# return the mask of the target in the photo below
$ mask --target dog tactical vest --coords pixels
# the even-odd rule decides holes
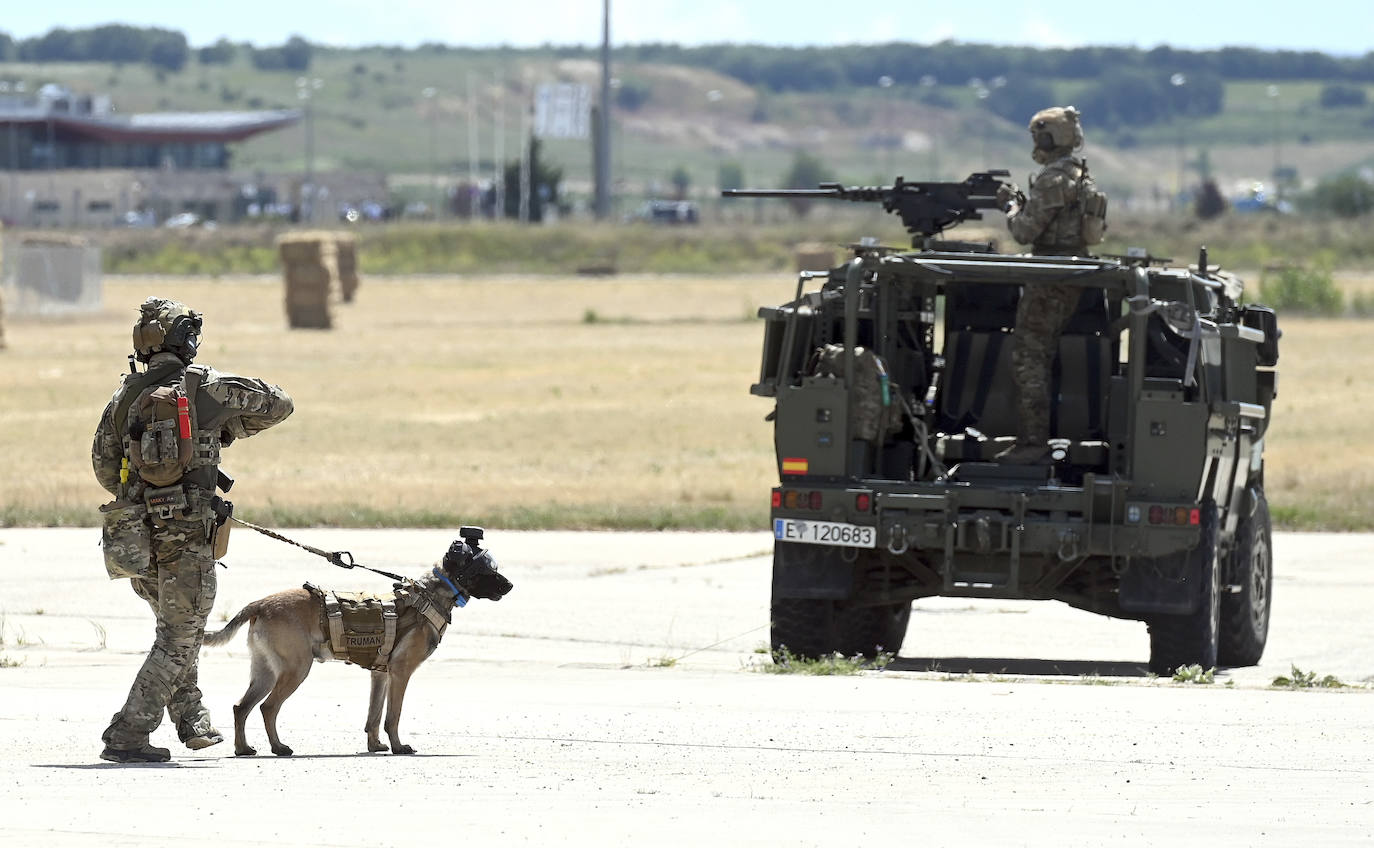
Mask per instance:
[[[437,609],[427,595],[408,583],[395,592],[382,594],[335,592],[307,583],[303,587],[319,601],[323,632],[328,634],[332,658],[373,671],[384,672],[388,669],[391,654],[395,644],[399,617],[412,609],[427,621],[440,638],[449,623],[448,617]]]

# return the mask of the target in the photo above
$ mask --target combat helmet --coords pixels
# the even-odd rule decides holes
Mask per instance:
[[[1070,153],[1084,145],[1084,137],[1080,123],[1078,110],[1072,106],[1065,107],[1051,107],[1037,112],[1031,119],[1028,127],[1034,142],[1032,157],[1038,164],[1046,164]]]
[[[202,326],[201,314],[176,301],[150,296],[140,307],[140,313],[132,332],[133,345],[137,359],[145,363],[156,353],[163,351],[171,352],[188,365],[195,357]]]

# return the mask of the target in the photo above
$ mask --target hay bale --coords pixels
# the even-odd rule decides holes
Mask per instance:
[[[836,257],[836,250],[834,246],[823,243],[802,243],[795,246],[794,252],[796,271],[828,271],[835,267]]]
[[[276,240],[283,267],[285,290],[285,306],[290,328],[332,329],[332,303],[339,289],[335,242],[331,234],[322,232],[297,232],[282,235]]]
[[[357,270],[356,241],[352,235],[347,233],[335,233],[336,265],[342,300],[346,302],[353,302],[359,283]]]

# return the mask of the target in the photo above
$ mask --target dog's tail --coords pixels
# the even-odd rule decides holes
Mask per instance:
[[[219,631],[212,633],[206,633],[203,641],[203,645],[214,646],[220,646],[226,644],[244,624],[256,618],[261,612],[262,601],[258,600],[249,604],[241,610]]]

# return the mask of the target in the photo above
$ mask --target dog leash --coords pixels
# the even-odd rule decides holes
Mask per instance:
[[[293,545],[325,559],[332,564],[346,569],[361,568],[396,581],[404,582],[405,578],[399,575],[373,568],[357,563],[349,551],[338,551],[330,552],[293,540],[267,528],[240,519],[231,515],[230,520],[254,530],[271,538]]]

